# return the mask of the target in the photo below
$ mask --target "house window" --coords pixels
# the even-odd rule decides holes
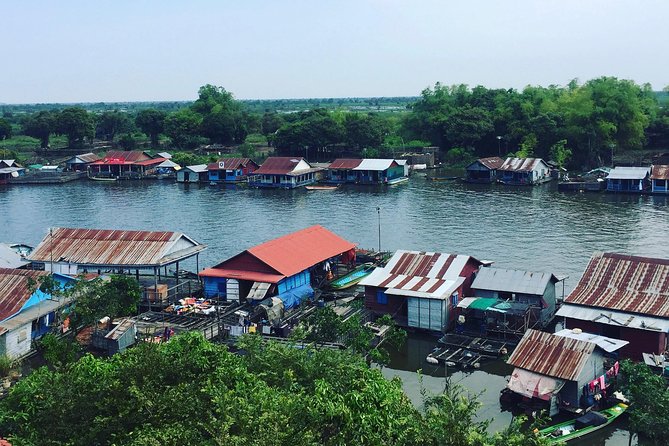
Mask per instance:
[[[451,306],[452,308],[456,308],[458,303],[458,292],[455,292],[451,297]]]
[[[387,304],[387,296],[383,290],[378,290],[376,296],[377,304],[381,304],[383,305]]]
[[[18,334],[17,341],[18,343],[23,342],[27,339],[27,330],[25,329],[21,329]]]

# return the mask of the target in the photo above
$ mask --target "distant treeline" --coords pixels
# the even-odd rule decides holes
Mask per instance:
[[[476,157],[498,155],[538,156],[572,168],[582,168],[612,163],[610,159],[641,148],[661,150],[669,147],[669,113],[666,92],[653,92],[650,86],[610,77],[602,77],[580,84],[574,80],[566,86],[527,87],[522,90],[437,85],[426,89],[417,98],[365,98],[238,101],[222,87],[207,85],[201,87],[195,102],[137,103],[116,104],[118,109],[104,109],[108,104],[85,104],[51,108],[47,105],[1,106],[0,140],[17,134],[37,138],[42,146],[48,145],[50,135],[67,135],[70,147],[86,146],[94,138],[114,141],[118,146],[129,149],[145,139],[150,145],[189,150],[205,144],[243,145],[252,134],[254,142],[262,141],[274,146],[278,154],[304,155],[313,160],[325,160],[343,156],[393,156],[420,146],[437,145],[451,164],[464,163]],[[3,148],[11,148],[10,141],[4,141]]]

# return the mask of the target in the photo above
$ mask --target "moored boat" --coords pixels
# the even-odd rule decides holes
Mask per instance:
[[[330,282],[328,285],[331,288],[337,290],[341,290],[349,288],[355,285],[360,282],[363,278],[370,274],[375,269],[375,265],[371,263],[366,263],[357,267],[347,274]]]
[[[103,177],[89,176],[88,178],[95,181],[110,182],[117,181],[117,178],[115,177]]]
[[[304,187],[307,190],[314,190],[327,191],[336,190],[341,186],[339,185],[308,185]]]
[[[591,411],[578,418],[539,430],[536,434],[548,439],[550,444],[556,444],[565,443],[569,441],[583,436],[600,429],[610,424],[627,410],[628,405],[623,403],[619,403],[609,408],[599,411]]]

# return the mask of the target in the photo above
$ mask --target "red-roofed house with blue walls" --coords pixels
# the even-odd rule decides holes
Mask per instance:
[[[208,177],[210,183],[231,183],[246,182],[251,174],[258,169],[259,166],[249,158],[223,158],[215,162],[207,165]]]
[[[312,271],[328,261],[333,260],[342,254],[348,255],[356,246],[319,225],[315,225],[261,244],[251,248],[211,268],[206,269],[199,273],[204,285],[204,293],[207,298],[216,298],[232,301],[245,301],[257,303],[269,297],[276,296],[283,302],[285,310],[298,305],[302,301],[313,296],[313,291],[311,287]]]

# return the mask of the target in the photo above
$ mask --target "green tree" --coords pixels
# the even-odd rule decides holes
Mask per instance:
[[[49,144],[50,135],[56,131],[56,119],[57,113],[50,111],[40,111],[26,117],[22,122],[23,132],[25,135],[40,139],[40,148],[47,148]]]
[[[243,142],[248,132],[248,117],[243,110],[242,104],[235,100],[232,94],[223,88],[208,84],[199,88],[198,98],[191,107],[192,111],[202,116],[201,129],[202,135],[208,138],[215,143],[227,144],[235,142],[239,143]]]
[[[128,133],[134,131],[134,123],[126,113],[115,111],[105,112],[99,116],[96,128],[96,134],[98,137],[113,141],[118,134],[123,133]]]
[[[6,119],[0,118],[0,140],[11,138],[12,134],[12,127],[11,125]]]
[[[83,107],[69,107],[64,109],[56,115],[56,119],[55,124],[57,133],[67,136],[68,140],[68,146],[71,148],[81,148],[87,138],[93,138],[94,134],[94,119]]]
[[[196,147],[201,143],[200,134],[200,127],[202,123],[202,116],[190,109],[183,109],[170,114],[165,118],[164,129],[166,135],[172,140],[173,144],[179,148],[184,148],[191,149]]]
[[[135,118],[135,124],[151,139],[151,147],[155,148],[159,146],[159,136],[164,130],[165,121],[167,114],[163,111],[152,109],[146,109],[140,111]]]
[[[121,275],[113,275],[108,281],[99,279],[82,284],[81,288],[76,292],[75,315],[78,322],[84,325],[89,325],[108,315],[112,319],[118,317],[136,314],[142,293],[139,283],[133,277]]]

